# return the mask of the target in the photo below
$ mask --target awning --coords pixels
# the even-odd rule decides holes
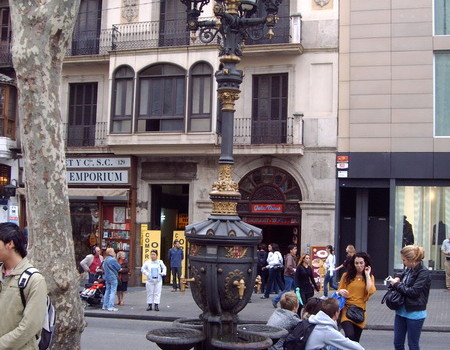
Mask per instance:
[[[95,196],[93,197],[100,196],[108,197],[125,196],[128,194],[129,188],[68,188],[69,197],[80,196]],[[24,195],[25,197],[26,193],[25,188],[16,188],[16,194]]]

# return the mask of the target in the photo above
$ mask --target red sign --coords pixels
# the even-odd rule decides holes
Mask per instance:
[[[337,162],[347,162],[349,161],[349,157],[347,156],[337,156]]]
[[[252,204],[251,211],[257,213],[281,213],[283,212],[283,208],[282,204]]]

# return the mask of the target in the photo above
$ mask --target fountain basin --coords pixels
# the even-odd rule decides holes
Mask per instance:
[[[274,344],[282,337],[287,336],[289,332],[283,328],[265,325],[257,324],[243,324],[237,326],[238,332],[243,333],[258,335],[265,336],[271,338]]]
[[[203,323],[200,319],[196,318],[181,318],[174,321],[173,322],[173,326],[176,327],[188,328],[193,329],[202,330],[203,328]]]
[[[252,350],[261,349],[267,349],[272,346],[273,342],[270,338],[265,336],[247,333],[238,332],[238,333],[230,335],[225,335],[217,337],[213,337],[210,344],[218,349],[254,349]]]
[[[156,329],[152,330],[147,333],[146,338],[151,341],[156,343],[161,349],[166,350],[188,350],[204,340],[205,336],[200,330],[188,328],[177,328],[174,327],[170,328],[164,328]]]

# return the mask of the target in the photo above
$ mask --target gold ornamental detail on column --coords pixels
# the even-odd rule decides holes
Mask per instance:
[[[229,14],[233,14],[238,15],[238,7],[240,4],[241,0],[226,0],[226,12]]]
[[[220,196],[224,196],[233,197],[237,195],[240,199],[240,194],[238,191],[239,188],[237,183],[233,181],[232,176],[232,172],[233,168],[232,164],[219,164],[219,176],[218,180],[214,183],[212,187],[212,191],[209,195]]]
[[[235,111],[235,101],[239,99],[240,90],[235,89],[219,88],[218,91],[219,100],[221,101],[222,105],[222,110],[225,111]]]
[[[237,215],[237,203],[235,202],[225,202],[213,201],[212,215],[229,215],[233,216]]]

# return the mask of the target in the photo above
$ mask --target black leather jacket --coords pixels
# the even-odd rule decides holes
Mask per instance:
[[[407,312],[425,310],[428,300],[431,283],[430,272],[420,262],[416,267],[405,270],[401,275],[400,282],[395,284],[393,287],[405,296],[405,307]]]

